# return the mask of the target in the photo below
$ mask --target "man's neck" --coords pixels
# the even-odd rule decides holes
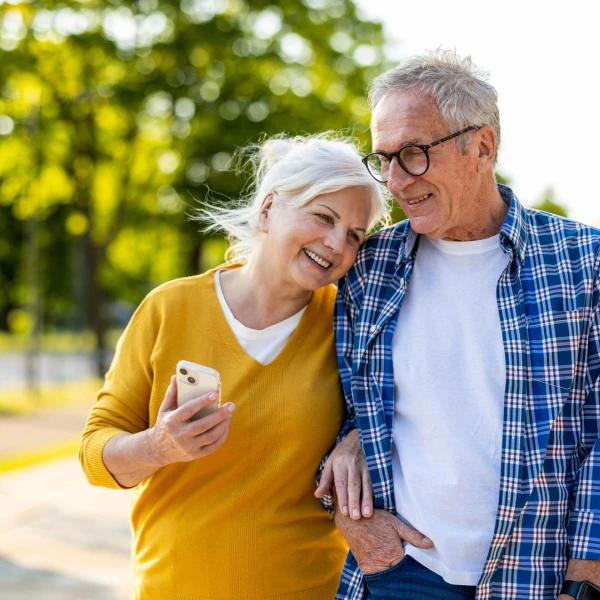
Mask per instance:
[[[450,230],[447,237],[441,238],[448,241],[473,241],[492,237],[500,232],[507,214],[509,206],[502,198],[496,184],[495,180],[492,178],[475,192],[477,199],[477,206],[481,207],[474,216],[470,215],[469,221],[463,226],[454,230]]]

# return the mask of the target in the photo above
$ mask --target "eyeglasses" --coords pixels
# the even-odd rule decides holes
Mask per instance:
[[[367,155],[362,160],[370,174],[380,183],[387,183],[392,160],[395,156],[398,163],[403,170],[407,173],[414,176],[422,176],[429,168],[430,164],[429,149],[472,130],[478,130],[483,126],[471,126],[450,135],[426,145],[414,144],[407,144],[394,153],[376,152]]]

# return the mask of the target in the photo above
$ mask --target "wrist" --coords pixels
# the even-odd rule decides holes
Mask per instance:
[[[158,450],[155,438],[156,432],[154,426],[140,433],[140,440],[146,465],[151,468],[157,469],[157,470],[168,464],[163,455]]]
[[[572,578],[567,575],[567,579],[564,581],[559,598],[559,600],[600,600],[600,586],[597,585],[586,579]]]

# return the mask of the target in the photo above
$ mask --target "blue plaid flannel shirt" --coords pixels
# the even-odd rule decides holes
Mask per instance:
[[[600,283],[599,278],[600,230],[522,206],[508,187],[497,186],[509,210],[500,233],[500,246],[511,258],[497,284],[497,297],[506,361],[506,380],[500,493],[494,535],[477,591],[476,600],[557,599],[569,558],[600,560]],[[336,339],[339,363],[349,418],[340,437],[357,425],[373,484],[376,507],[396,513],[391,467],[394,382],[391,349],[392,338],[418,248],[418,237],[406,221],[368,237],[354,267],[340,283],[336,311]],[[363,599],[363,576],[353,556],[349,553],[335,600]]]

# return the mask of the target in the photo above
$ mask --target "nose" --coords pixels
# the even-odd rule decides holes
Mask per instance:
[[[346,233],[341,226],[335,226],[330,229],[325,237],[324,241],[324,245],[329,249],[336,254],[339,254],[343,252],[346,240]]]
[[[397,159],[392,159],[390,164],[388,181],[386,185],[389,191],[395,196],[407,187],[415,182],[416,176],[410,174],[403,169],[398,162]]]

